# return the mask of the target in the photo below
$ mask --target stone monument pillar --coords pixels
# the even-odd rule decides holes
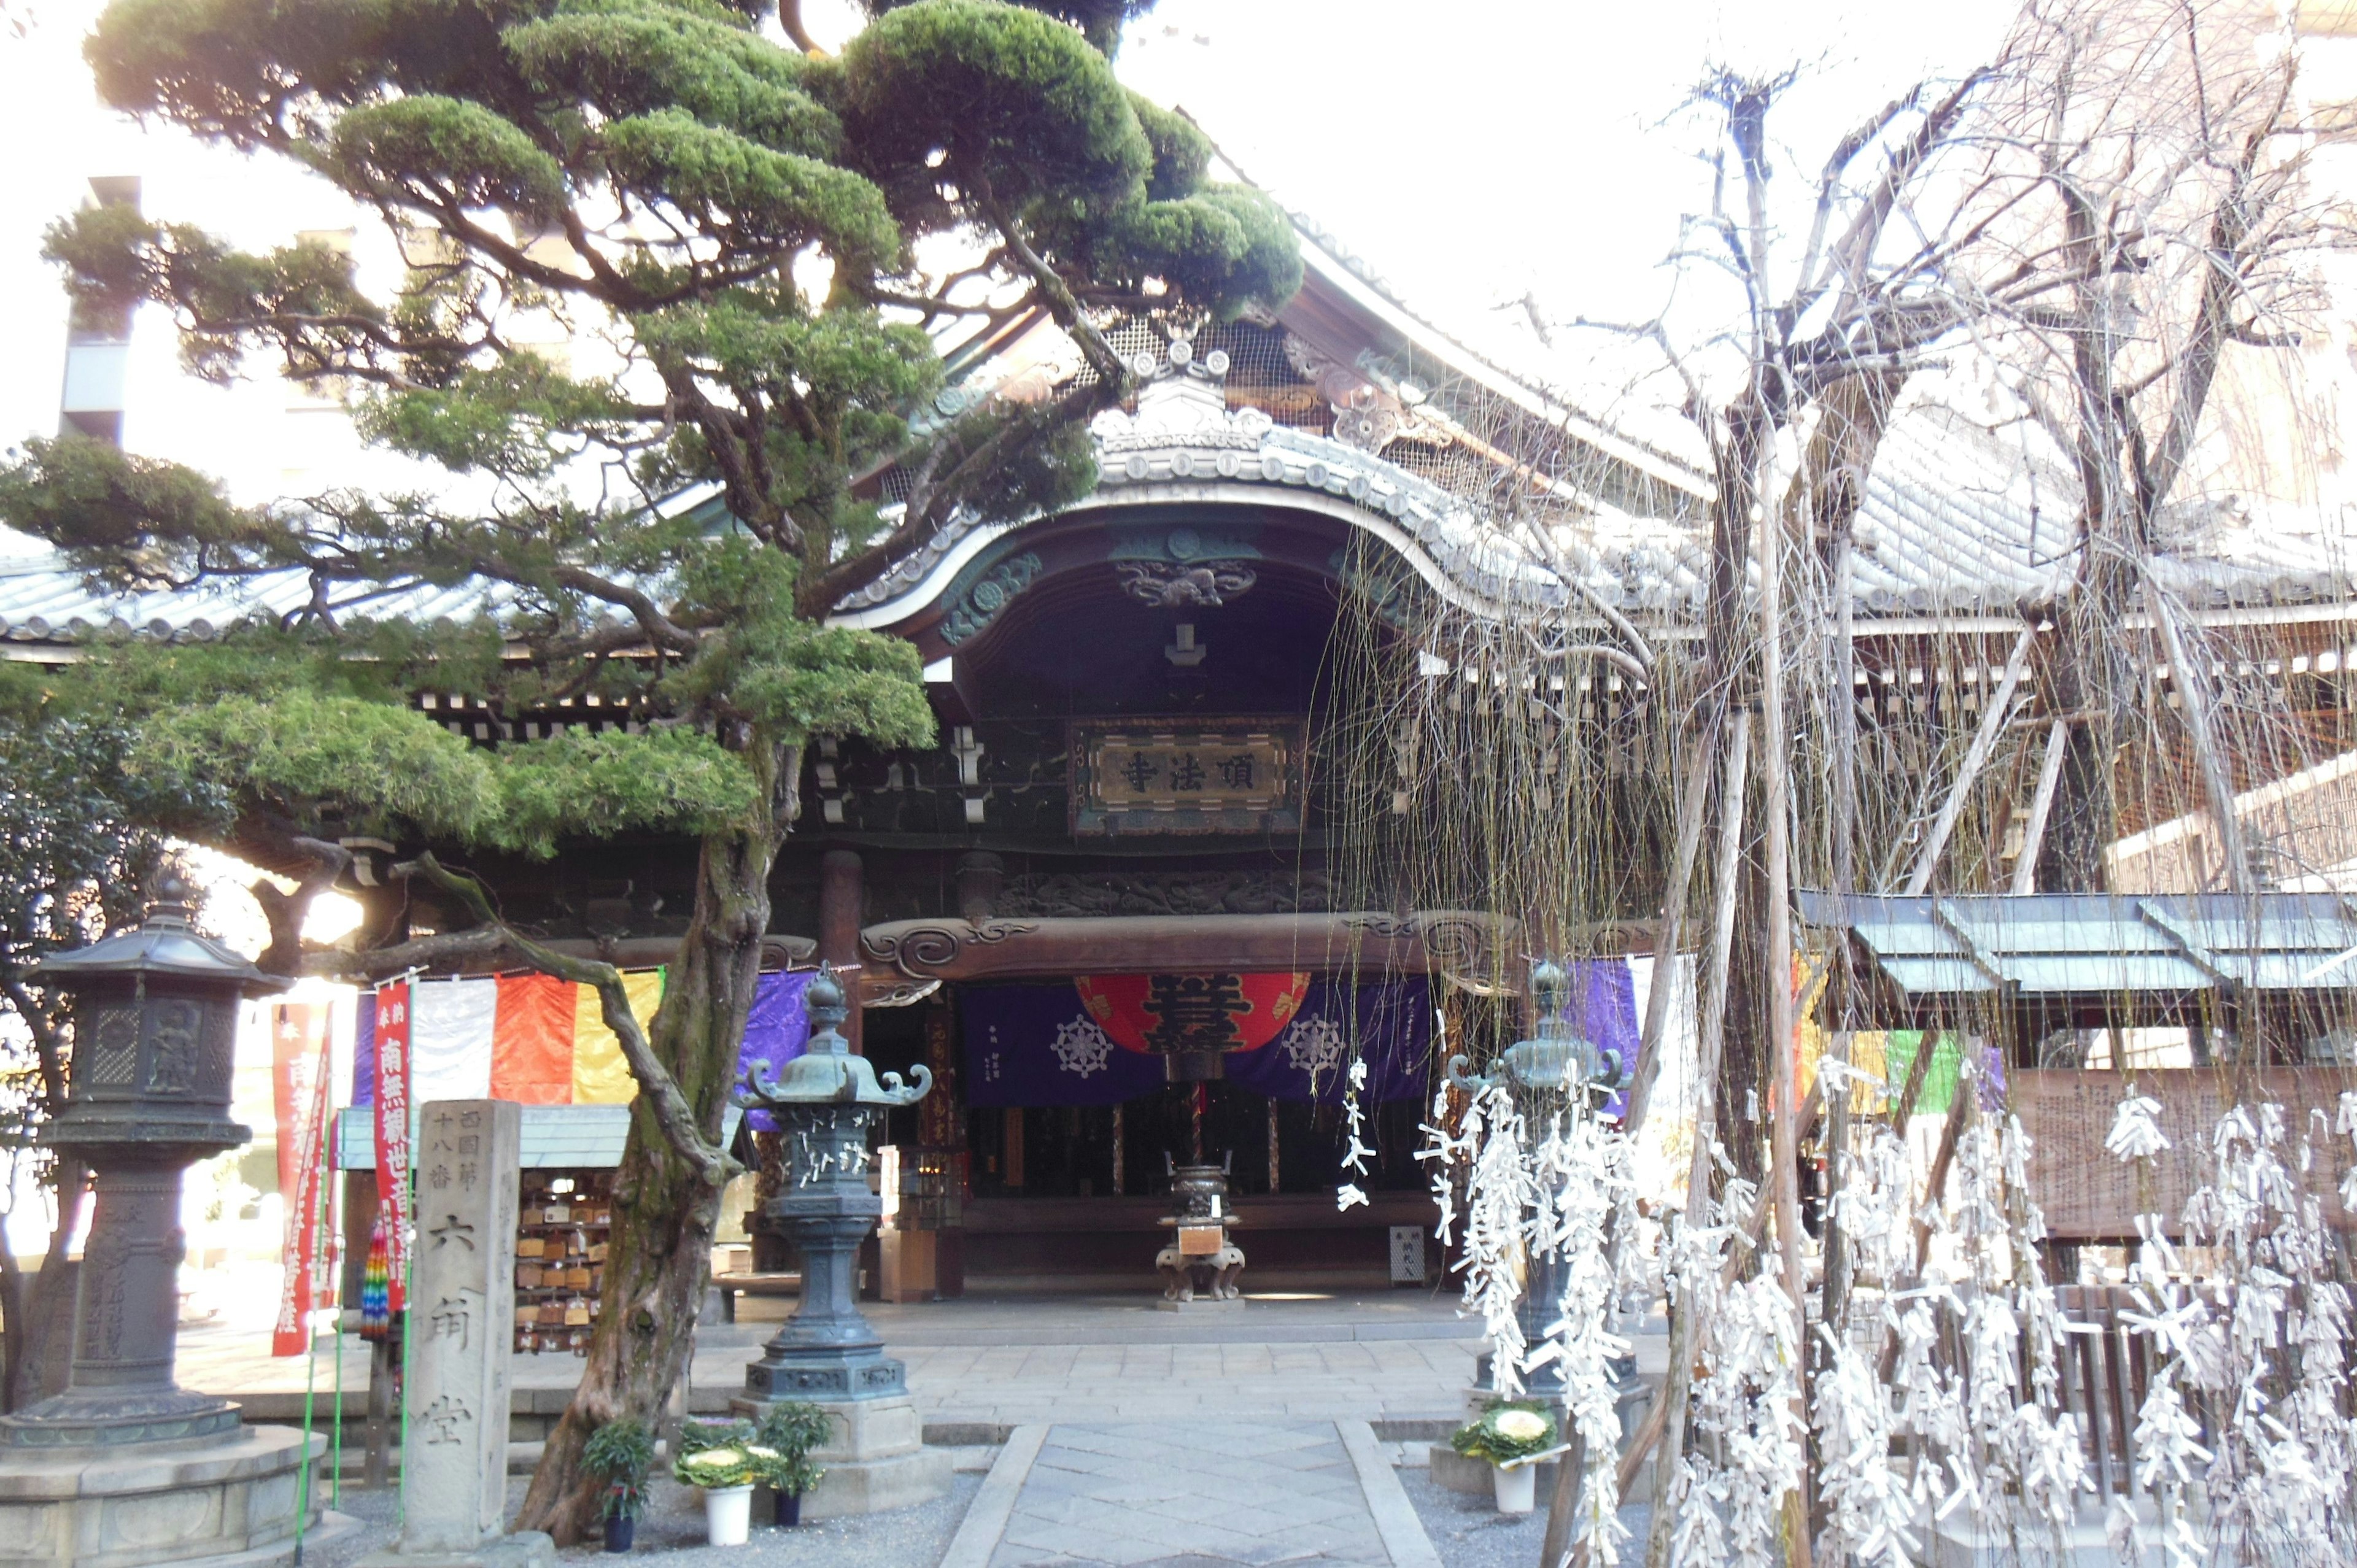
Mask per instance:
[[[411,1341],[403,1461],[404,1524],[393,1550],[362,1560],[362,1568],[516,1568],[554,1563],[552,1538],[538,1531],[505,1536],[508,1443],[522,1107],[511,1101],[431,1101],[422,1107],[416,1154],[417,1202],[408,1309]]]
[[[839,1028],[848,1008],[844,986],[824,966],[803,1000],[812,1027],[807,1051],[770,1079],[757,1066],[737,1092],[739,1103],[776,1114],[787,1141],[785,1188],[763,1207],[766,1219],[796,1241],[803,1262],[800,1307],[747,1369],[747,1389],[731,1408],[757,1418],[773,1402],[808,1400],[831,1416],[831,1439],[811,1454],[826,1474],[802,1505],[805,1520],[871,1512],[914,1504],[946,1493],[952,1475],[949,1453],[923,1446],[921,1423],[905,1383],[903,1364],[889,1357],[856,1302],[856,1252],[881,1216],[881,1199],[867,1187],[867,1129],[884,1107],[913,1105],[931,1089],[931,1071],[919,1064],[914,1087],[903,1088],[898,1074],[877,1075],[866,1058],[851,1054]]]

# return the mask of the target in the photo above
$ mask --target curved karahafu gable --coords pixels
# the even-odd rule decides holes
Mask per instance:
[[[1436,593],[1462,608],[1488,611],[1508,597],[1559,607],[1572,596],[1559,575],[1492,526],[1479,509],[1371,453],[1332,439],[1276,424],[1256,407],[1230,409],[1221,383],[1228,367],[1217,350],[1199,360],[1182,340],[1160,356],[1140,356],[1141,386],[1135,412],[1107,411],[1092,424],[1101,475],[1096,495],[1055,520],[1102,521],[1135,510],[1157,507],[1284,509],[1318,513],[1383,542]],[[836,619],[852,627],[906,628],[950,599],[940,639],[952,647],[972,637],[1039,574],[998,546],[1045,520],[1008,524],[959,521],[841,605]],[[1214,541],[1202,545],[1202,560],[1219,558]],[[1182,565],[1190,553],[1182,542],[1171,561]]]

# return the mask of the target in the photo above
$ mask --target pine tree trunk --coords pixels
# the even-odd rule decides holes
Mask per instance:
[[[723,1195],[666,1138],[643,1098],[636,1104],[613,1192],[613,1219],[600,1303],[580,1384],[546,1445],[515,1528],[547,1530],[562,1545],[587,1539],[598,1527],[601,1483],[579,1466],[582,1444],[599,1425],[627,1416],[656,1427],[669,1396],[688,1372]],[[706,1139],[718,1143],[737,1051],[755,994],[770,908],[767,884],[778,841],[772,832],[742,830],[706,837],[701,848],[695,909],[650,1033],[650,1045],[685,1094]]]

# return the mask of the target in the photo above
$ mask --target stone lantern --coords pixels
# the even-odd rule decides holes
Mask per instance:
[[[252,1134],[228,1114],[240,1001],[287,986],[191,929],[186,886],[168,879],[139,927],[38,964],[38,983],[70,993],[76,1045],[67,1107],[43,1135],[51,1147],[92,1169],[94,1206],[77,1285],[70,1369],[65,1391],[0,1421],[0,1533],[10,1562],[127,1567],[154,1563],[248,1562],[282,1549],[301,1519],[318,1521],[317,1503],[297,1485],[301,1469],[326,1448],[325,1435],[243,1424],[235,1403],[175,1385],[181,1177],[191,1162],[245,1144]]]
[[[252,1133],[228,1115],[240,1001],[288,986],[192,929],[184,886],[169,879],[139,927],[38,964],[37,981],[71,993],[76,1047],[67,1107],[44,1133],[45,1143],[92,1170],[94,1207],[79,1279],[70,1380],[64,1392],[0,1422],[0,1445],[15,1448],[108,1445],[200,1437],[238,1428],[239,1410],[226,1399],[179,1391],[173,1380],[178,1299],[177,1273],[186,1247],[178,1224],[183,1172],[193,1162],[248,1143]]]
[[[811,1028],[806,1051],[772,1075],[756,1063],[737,1088],[739,1105],[774,1115],[785,1143],[783,1185],[762,1213],[799,1250],[802,1283],[798,1309],[748,1368],[746,1394],[734,1402],[740,1412],[757,1416],[773,1402],[805,1401],[821,1404],[834,1417],[837,1436],[813,1454],[827,1474],[803,1503],[804,1517],[819,1518],[905,1506],[947,1491],[952,1462],[946,1451],[926,1449],[902,1363],[884,1354],[882,1342],[857,1305],[858,1250],[882,1217],[882,1199],[868,1185],[867,1132],[885,1110],[916,1104],[933,1085],[930,1069],[917,1064],[911,1087],[896,1073],[877,1074],[865,1057],[852,1054],[840,1028],[849,1012],[845,988],[831,966],[823,966],[803,996]]]
[[[1575,1091],[1599,1104],[1625,1089],[1633,1079],[1633,1065],[1574,1032],[1562,1013],[1569,979],[1561,967],[1544,960],[1534,966],[1529,988],[1539,1017],[1534,1035],[1510,1047],[1485,1074],[1468,1075],[1466,1056],[1453,1057],[1448,1069],[1451,1083],[1469,1092],[1503,1085],[1535,1105],[1534,1122],[1564,1106]],[[1555,1253],[1532,1261],[1517,1310],[1526,1345],[1544,1342],[1567,1283],[1568,1261]],[[1559,1360],[1542,1368],[1526,1381],[1529,1396],[1560,1403],[1565,1396],[1564,1371]],[[1628,1404],[1641,1394],[1632,1357],[1615,1361],[1626,1428]],[[1489,1353],[1480,1361],[1480,1380],[1486,1389],[1496,1387]]]

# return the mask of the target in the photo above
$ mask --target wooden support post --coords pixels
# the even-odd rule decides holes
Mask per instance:
[[[1681,947],[1684,907],[1703,828],[1715,743],[1722,726],[1720,715],[1715,714],[1695,736],[1684,778],[1684,793],[1679,803],[1674,863],[1664,895],[1654,948],[1652,978],[1639,1049],[1638,1076],[1631,1090],[1623,1127],[1632,1141],[1642,1127],[1662,1065],[1663,1043],[1674,986],[1668,983]]]
[[[1929,1173],[1923,1203],[1937,1203],[1976,1093],[1961,1066],[1953,1097]],[[1931,1225],[1919,1219],[1915,1225],[1915,1258],[1909,1288],[1919,1283],[1926,1262],[1931,1238]],[[1900,1348],[1895,1328],[1887,1335],[1878,1369],[1878,1380],[1887,1384],[1895,1371]],[[1929,1032],[1918,1048],[1919,1061],[1929,1057],[1934,1047],[1933,1036]],[[1910,1081],[1918,1077],[1910,1070]]]
[[[1926,891],[1951,834],[1964,808],[1971,790],[2004,728],[2006,717],[2035,639],[2035,627],[2026,627],[2020,633],[2006,664],[1998,687],[1987,703],[1971,745],[1905,886],[1904,892],[1910,897]]]
[[[860,937],[864,908],[863,865],[860,856],[854,850],[829,849],[821,858],[818,957],[829,964],[856,971],[862,962]],[[863,1008],[857,1002],[859,992],[856,972],[846,978],[846,993],[854,1001],[841,1030],[854,1054],[864,1054]]]
[[[362,1486],[376,1490],[387,1486],[390,1477],[390,1456],[396,1440],[394,1412],[399,1408],[401,1360],[399,1340],[404,1318],[397,1314],[386,1337],[371,1343],[371,1365],[366,1413]]]
[[[1760,634],[1761,739],[1761,819],[1766,907],[1765,976],[1771,1094],[1770,1138],[1772,1165],[1767,1188],[1773,1203],[1787,1289],[1796,1320],[1796,1344],[1806,1345],[1807,1305],[1799,1224],[1798,1136],[1790,872],[1790,757],[1784,706],[1783,642],[1781,634],[1783,518],[1776,483],[1760,484],[1757,551]],[[1811,1568],[1810,1488],[1807,1474],[1788,1509],[1792,1568]],[[1803,1429],[1807,1426],[1806,1360],[1803,1359],[1796,1413]],[[1773,478],[1773,442],[1762,451],[1761,469]]]
[[[2025,832],[2023,844],[2016,863],[2008,892],[2015,896],[2028,895],[2035,890],[2037,864],[2068,745],[2070,724],[2067,718],[2057,717],[2050,725],[2044,756]]]
[[[1742,839],[1750,713],[1739,710],[1726,746],[1713,868],[1715,880],[1711,941],[1698,1040],[1696,1119],[1687,1202],[1687,1221],[1696,1222],[1708,1200],[1718,1072],[1722,1058]],[[1666,1568],[1674,1529],[1664,1504],[1679,1467],[1690,1391],[1694,1325],[1691,1309],[1683,1302],[1672,1309],[1669,1325],[1669,1362],[1657,1404],[1663,1411],[1655,1461],[1655,1506],[1646,1548],[1646,1568]],[[1765,1203],[1755,1207],[1755,1220],[1764,1220]]]
[[[1711,1085],[1715,1083],[1723,1028],[1740,848],[1751,714],[1748,709],[1739,711],[1727,740],[1715,869],[1711,1000],[1706,1015],[1712,1026],[1701,1052],[1708,1063],[1703,1069],[1696,1132],[1698,1145],[1706,1147],[1709,1140]],[[1585,1444],[1576,1438],[1557,1466],[1542,1551],[1544,1563],[1561,1563],[1568,1552],[1587,1466]],[[1715,720],[1697,739],[1687,779],[1689,799],[1681,806],[1680,842],[1684,868],[1674,875],[1672,898],[1676,900],[1700,840],[1702,810],[1699,800],[1708,776],[1709,743],[1725,729]],[[1657,968],[1649,1018],[1663,994],[1663,978]],[[1706,1192],[1707,1164],[1700,1168],[1698,1192]],[[1633,1099],[1628,1124],[1633,1127],[1641,1115]],[[1647,1058],[1657,1064],[1659,1051],[1650,1050]],[[1617,1249],[1620,1239],[1616,1233],[1610,1244]]]
[[[2251,897],[2259,888],[2242,833],[2231,777],[2216,745],[2212,714],[2204,681],[2189,659],[2173,607],[2147,565],[2147,600],[2170,668],[2171,682],[2179,696],[2196,761],[2211,804],[2209,812],[2230,891]]]

